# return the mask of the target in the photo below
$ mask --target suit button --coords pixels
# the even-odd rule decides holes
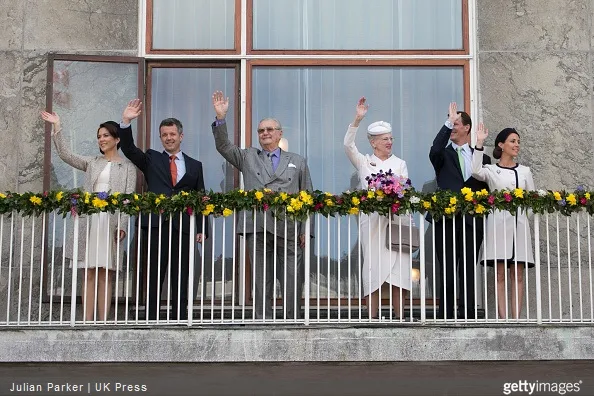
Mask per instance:
[[[260,173],[257,173],[257,175],[260,175]]]
[[[291,178],[287,179],[290,181],[291,181]]]

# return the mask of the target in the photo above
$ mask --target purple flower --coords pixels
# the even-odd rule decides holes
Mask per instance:
[[[77,199],[75,198],[71,198],[71,204],[73,205],[77,205]]]
[[[566,206],[566,202],[565,199],[561,199],[563,200],[558,201],[558,204],[561,206]]]
[[[577,191],[582,192],[585,190],[583,185],[578,185],[576,189]]]
[[[103,200],[107,199],[108,195],[106,192],[99,192],[97,196],[98,196],[98,198]]]

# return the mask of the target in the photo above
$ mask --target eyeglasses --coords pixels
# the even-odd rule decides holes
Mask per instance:
[[[260,134],[265,132],[265,131],[269,132],[273,132],[275,130],[279,130],[282,128],[274,127],[267,127],[265,128],[261,128],[257,129],[257,132]]]

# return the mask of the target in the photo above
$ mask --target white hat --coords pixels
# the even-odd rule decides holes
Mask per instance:
[[[390,124],[386,122],[382,121],[378,121],[373,123],[368,126],[368,133],[372,135],[379,135],[392,132],[392,128]]]

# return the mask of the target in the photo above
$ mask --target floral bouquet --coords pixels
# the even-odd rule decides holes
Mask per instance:
[[[379,191],[388,196],[396,196],[399,198],[403,198],[405,191],[411,189],[412,187],[410,179],[401,176],[397,176],[392,173],[391,168],[387,172],[379,171],[379,172],[366,177],[368,185],[368,190],[379,192]]]

